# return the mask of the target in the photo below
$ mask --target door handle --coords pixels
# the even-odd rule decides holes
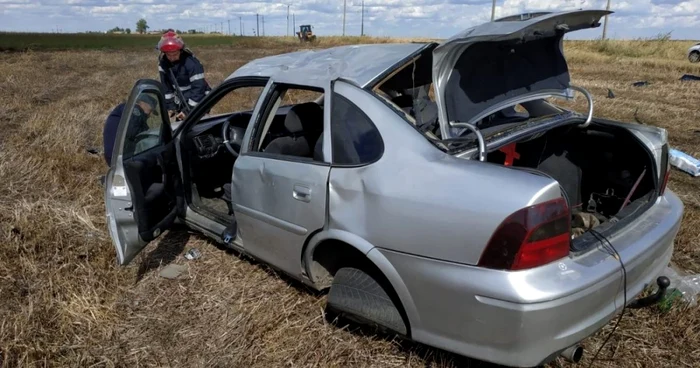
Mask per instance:
[[[297,200],[298,200],[305,202],[309,202],[310,200],[311,190],[307,187],[303,186],[296,184],[298,185],[294,185],[293,192],[293,197]]]

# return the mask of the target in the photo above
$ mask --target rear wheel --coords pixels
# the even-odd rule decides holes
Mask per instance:
[[[378,275],[372,276],[367,272],[357,268],[349,267],[339,268],[335,275],[328,296],[328,307],[334,312],[342,316],[360,323],[373,325],[381,330],[394,332],[403,335],[407,335],[407,326],[396,304],[390,296],[391,288],[381,286],[384,280]]]
[[[688,58],[690,62],[693,63],[700,62],[700,51],[692,51]]]

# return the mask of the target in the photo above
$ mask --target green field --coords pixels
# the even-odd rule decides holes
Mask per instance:
[[[154,48],[161,35],[153,34],[142,35],[134,34],[61,34],[39,33],[0,33],[0,50],[20,51],[25,50],[56,50],[79,49],[117,49],[132,48],[137,49]],[[207,46],[230,45],[247,37],[240,37],[217,35],[184,35],[189,46]]]
[[[48,50],[53,51],[79,49],[84,50],[131,49],[154,49],[161,35],[155,34],[109,34],[87,33],[70,34],[64,33],[57,34],[45,33],[16,33],[0,32],[0,51],[7,51]],[[253,47],[273,47],[298,46],[299,42],[296,36],[283,37],[279,36],[258,37],[252,36],[230,36],[214,34],[183,34],[182,36],[188,46],[194,48],[206,46]],[[353,36],[341,37],[335,36],[320,37],[312,44],[306,44],[310,46],[328,46],[344,44],[395,42],[407,40],[392,38],[361,37]]]

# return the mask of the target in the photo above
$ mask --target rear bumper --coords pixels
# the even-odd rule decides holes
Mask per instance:
[[[396,270],[411,297],[417,316],[411,321],[411,332],[414,340],[460,354],[508,366],[535,366],[594,333],[611,320],[622,308],[624,296],[622,288],[622,273],[618,260],[598,248],[574,258],[567,258],[536,269],[516,272],[503,272],[446,262],[385,250],[373,249],[383,254]],[[673,251],[673,241],[679,229],[683,206],[676,195],[667,190],[665,197],[659,198],[656,204],[629,226],[609,239],[619,252],[627,270],[627,302],[631,302],[648,284],[655,284],[655,279],[669,262]]]

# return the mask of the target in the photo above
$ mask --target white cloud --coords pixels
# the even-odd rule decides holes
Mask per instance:
[[[232,31],[238,33],[241,22],[247,34],[251,34],[264,17],[266,35],[281,35],[292,32],[292,12],[297,24],[312,24],[318,35],[337,35],[342,32],[343,2],[339,0],[257,0],[250,2],[222,0],[0,0],[0,30],[49,31],[57,27],[67,31],[107,30],[116,26],[134,28],[139,17],[144,17],[152,29],[175,28],[184,30],[193,28],[215,30],[228,31],[229,19]],[[424,36],[445,38],[463,29],[489,20],[491,15],[491,0],[365,0],[364,30],[371,35],[409,37]],[[651,36],[672,30],[674,38],[693,38],[700,23],[700,0],[614,0],[611,9],[615,12],[609,19],[608,35],[625,38]],[[576,9],[604,9],[606,0],[497,0],[496,17],[531,11],[552,11]],[[361,0],[346,0],[346,34],[359,35],[361,24]],[[602,30],[590,30],[570,35],[574,38],[599,36]],[[287,30],[287,3],[290,11],[289,30]],[[51,22],[43,21],[48,17],[52,18]]]

